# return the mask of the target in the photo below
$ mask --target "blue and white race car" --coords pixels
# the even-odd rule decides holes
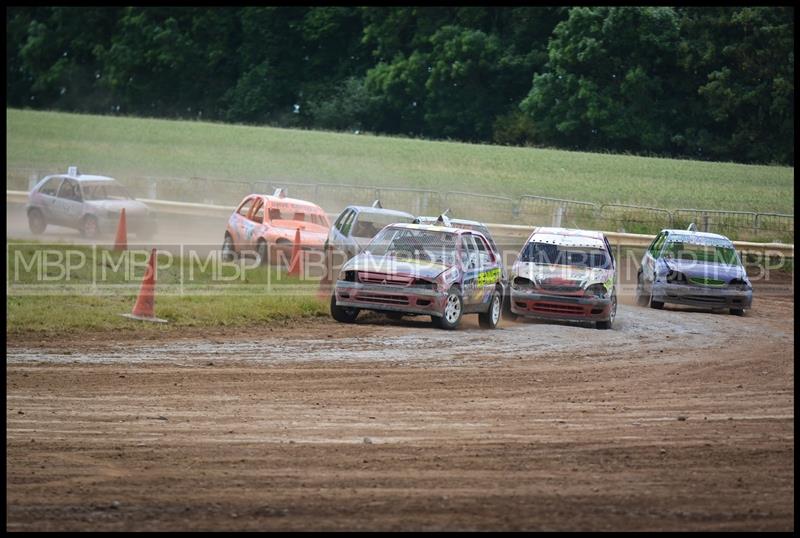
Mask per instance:
[[[665,229],[660,232],[645,252],[637,278],[636,296],[638,305],[661,309],[667,302],[716,309],[726,308],[734,315],[743,315],[745,310],[751,308],[753,289],[740,258],[732,242],[723,235],[696,231],[693,224],[687,230]]]

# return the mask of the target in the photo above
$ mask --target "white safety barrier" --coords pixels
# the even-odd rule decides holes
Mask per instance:
[[[202,216],[218,215],[227,217],[235,210],[235,206],[227,206],[148,199],[138,199],[161,213]],[[733,241],[734,245],[739,252],[771,256],[780,256],[793,258],[794,245],[779,243],[763,243],[740,241]],[[650,244],[655,236],[646,234],[636,234],[604,231],[610,245],[622,247],[645,248]],[[497,236],[527,238],[533,230],[534,226],[528,226],[493,223],[485,223],[491,232]],[[7,190],[7,203],[26,203],[28,198],[28,192]],[[339,214],[329,214],[329,216],[335,217]]]

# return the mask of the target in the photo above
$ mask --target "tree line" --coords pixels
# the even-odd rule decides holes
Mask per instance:
[[[792,165],[794,157],[794,7],[437,7],[273,6],[217,8],[159,7],[7,7],[7,107],[203,120],[354,131],[462,141]]]

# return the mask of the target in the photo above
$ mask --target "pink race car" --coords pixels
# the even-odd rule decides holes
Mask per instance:
[[[299,229],[300,236],[300,249],[322,251],[331,225],[325,212],[317,205],[307,201],[285,197],[285,190],[279,189],[273,195],[253,194],[246,196],[228,220],[222,248],[223,259],[230,260],[236,255],[246,252],[255,252],[264,264],[269,260],[276,260],[280,252],[288,262],[291,255],[296,234]]]

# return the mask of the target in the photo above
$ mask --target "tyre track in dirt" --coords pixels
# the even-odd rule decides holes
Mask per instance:
[[[482,331],[468,318],[460,330],[447,333],[410,318],[397,324],[374,314],[349,327],[321,319],[300,327],[288,324],[254,328],[186,331],[184,335],[138,340],[135,335],[76,334],[34,344],[18,336],[7,342],[7,530],[794,530],[794,325],[792,289],[761,291],[745,318],[672,306],[661,311],[621,304],[616,329],[602,332],[579,324],[504,322],[498,331]]]

